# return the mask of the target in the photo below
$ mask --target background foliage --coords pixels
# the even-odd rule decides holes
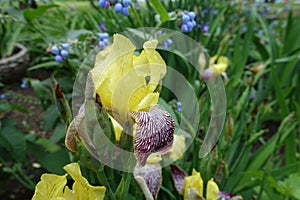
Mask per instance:
[[[213,176],[223,191],[240,194],[246,199],[300,199],[300,170],[299,153],[300,83],[299,65],[300,41],[298,34],[300,30],[298,5],[251,3],[244,1],[222,1],[194,0],[162,1],[158,5],[153,1],[137,2],[132,4],[129,17],[114,12],[112,8],[106,9],[99,7],[97,2],[92,1],[37,1],[38,8],[31,8],[29,3],[25,9],[19,9],[19,5],[14,2],[2,2],[0,9],[22,25],[19,36],[12,38],[25,45],[30,51],[30,66],[24,80],[28,87],[33,88],[37,99],[28,101],[37,101],[42,107],[45,114],[43,118],[43,130],[49,133],[46,137],[32,133],[30,129],[20,130],[12,118],[6,117],[5,113],[13,110],[29,114],[23,102],[12,103],[6,99],[15,97],[16,93],[10,93],[8,87],[1,83],[2,99],[0,103],[0,195],[7,195],[6,191],[10,181],[16,180],[32,192],[41,172],[48,172],[62,174],[62,166],[76,159],[76,155],[71,155],[63,144],[66,125],[59,114],[52,92],[52,82],[50,77],[55,77],[70,103],[74,79],[84,59],[94,47],[98,46],[99,39],[97,34],[106,32],[110,35],[133,28],[150,27],[161,27],[181,31],[179,12],[186,10],[195,12],[197,25],[188,35],[203,45],[209,55],[224,55],[231,61],[224,79],[227,97],[227,117],[224,130],[214,150],[206,157],[200,160],[195,157],[201,143],[201,137],[196,139],[181,160],[175,162],[189,173],[194,169],[199,170],[206,182]],[[205,133],[210,120],[203,116],[209,116],[209,95],[204,82],[191,71],[185,70],[187,64],[174,56],[161,52],[168,65],[181,72],[190,82],[199,96],[200,105],[206,109],[201,109],[200,133]],[[159,194],[159,199],[180,199],[172,183],[168,167],[163,169],[164,182]],[[68,57],[61,62],[56,62],[50,50],[52,45],[68,43],[72,46],[68,51]],[[84,174],[93,185],[99,183],[92,172],[85,169]],[[164,99],[168,100],[169,107],[177,112],[169,92],[162,92]],[[130,186],[128,198],[134,198],[135,192]],[[121,176],[117,173],[113,181],[117,184]],[[47,74],[43,78],[35,75],[43,72]],[[41,166],[34,168],[32,162]],[[14,199],[16,194],[9,197]],[[116,185],[111,187],[116,190]]]

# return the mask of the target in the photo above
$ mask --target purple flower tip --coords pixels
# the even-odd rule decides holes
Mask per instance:
[[[255,93],[251,93],[253,94],[250,94],[248,98],[251,99],[255,99],[256,98],[256,94]]]

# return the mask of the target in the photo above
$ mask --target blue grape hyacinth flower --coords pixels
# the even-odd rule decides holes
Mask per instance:
[[[196,25],[195,16],[197,15],[193,12],[191,11],[189,12],[184,12],[181,17],[181,28],[182,32],[191,32],[192,30]]]

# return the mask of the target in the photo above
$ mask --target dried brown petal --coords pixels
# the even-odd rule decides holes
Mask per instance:
[[[150,154],[156,152],[163,151],[167,151],[171,146],[173,142],[173,137],[175,126],[174,121],[170,114],[164,110],[160,109],[158,105],[154,105],[148,112],[131,112],[131,116],[134,117],[137,124],[136,132],[134,142],[134,147],[137,158],[141,165],[145,165],[147,159]]]

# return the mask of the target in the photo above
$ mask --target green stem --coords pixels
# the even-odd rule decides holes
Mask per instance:
[[[112,200],[116,200],[116,199],[112,190],[105,174],[104,169],[99,169],[101,170],[97,170],[96,173],[98,179],[101,185],[105,186],[107,190],[107,194],[109,199]]]

